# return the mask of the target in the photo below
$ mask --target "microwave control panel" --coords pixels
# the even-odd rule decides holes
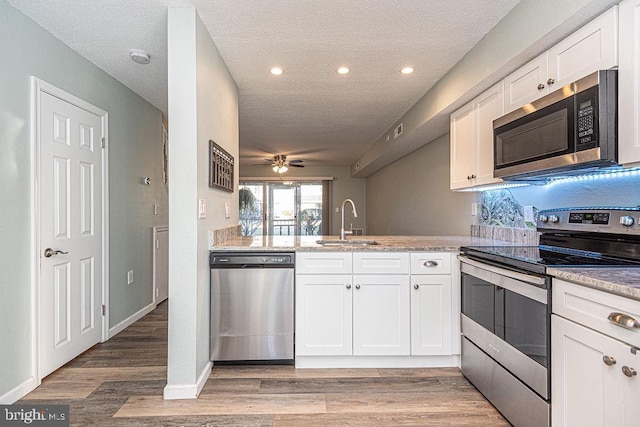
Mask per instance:
[[[577,136],[576,143],[580,150],[585,149],[584,145],[597,143],[598,138],[597,125],[597,104],[595,88],[591,88],[576,95],[575,103],[576,113],[576,128]]]

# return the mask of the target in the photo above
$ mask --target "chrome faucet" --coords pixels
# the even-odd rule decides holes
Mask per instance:
[[[340,239],[342,240],[346,240],[346,236],[347,234],[351,234],[354,232],[350,231],[346,232],[344,226],[345,222],[345,206],[347,202],[351,203],[352,207],[353,216],[357,218],[357,214],[356,209],[354,202],[350,199],[346,199],[342,202],[341,211],[341,224]]]

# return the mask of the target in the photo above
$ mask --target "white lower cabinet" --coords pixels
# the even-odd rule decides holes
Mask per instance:
[[[295,351],[296,355],[352,355],[352,275],[345,275],[319,274],[315,275],[296,275],[296,288]]]
[[[451,275],[411,275],[411,355],[452,355],[452,308]]]
[[[307,367],[330,366],[458,366],[458,324],[454,322],[459,316],[459,305],[454,300],[460,296],[456,289],[459,272],[452,260],[455,254],[447,252],[385,252],[363,251],[358,252],[301,252],[296,254],[296,327],[295,344],[296,364]]]
[[[410,306],[409,275],[354,275],[353,304],[353,355],[410,355]]]
[[[640,354],[633,354],[629,345],[557,316],[552,315],[552,426],[638,426],[640,421],[640,378],[636,375],[629,378],[622,369],[632,369],[636,372],[640,371]]]
[[[640,302],[559,280],[553,280],[553,295],[551,375],[552,389],[552,425],[556,427],[567,426],[638,426],[640,422],[640,351],[637,347],[640,331],[623,328],[606,319],[612,313],[638,318]]]

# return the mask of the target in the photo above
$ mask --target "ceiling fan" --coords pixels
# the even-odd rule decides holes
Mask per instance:
[[[272,163],[269,164],[275,172],[281,174],[287,172],[289,167],[305,167],[301,163],[304,161],[299,159],[287,160],[287,155],[274,155],[272,159],[264,159]]]

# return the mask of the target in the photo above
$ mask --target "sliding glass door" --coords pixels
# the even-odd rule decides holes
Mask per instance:
[[[302,181],[273,181],[257,182],[240,182],[240,220],[242,227],[242,234],[246,236],[268,235],[275,236],[310,235],[323,235],[323,218],[328,218],[328,211],[325,205],[324,200],[328,186],[321,181],[316,182]]]

